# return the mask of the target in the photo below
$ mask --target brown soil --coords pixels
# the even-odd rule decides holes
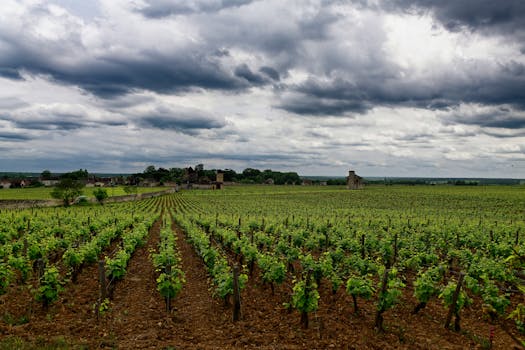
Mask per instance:
[[[242,294],[242,319],[234,324],[231,308],[213,297],[205,267],[180,231],[176,230],[186,282],[182,291],[173,302],[173,310],[167,314],[164,302],[156,290],[155,273],[149,253],[157,249],[160,228],[158,221],[151,230],[147,244],[132,255],[125,278],[116,285],[109,309],[98,320],[92,309],[98,298],[97,266],[90,266],[83,269],[76,284],[68,286],[60,301],[45,310],[39,305],[31,302],[31,294],[23,287],[16,287],[0,298],[0,314],[21,317],[32,307],[31,319],[27,324],[11,325],[5,319],[0,322],[0,339],[15,336],[34,342],[51,341],[57,337],[64,337],[73,347],[135,349],[242,349],[246,348],[275,349],[481,349],[489,334],[489,322],[483,318],[481,310],[471,308],[462,312],[462,332],[457,333],[443,328],[446,311],[439,301],[432,302],[417,315],[410,314],[416,303],[408,289],[404,292],[403,303],[385,313],[385,334],[374,331],[375,302],[358,300],[361,315],[353,315],[352,299],[341,289],[333,296],[326,283],[321,283],[319,311],[310,315],[310,326],[308,330],[301,329],[299,313],[287,311],[284,307],[291,289],[290,280],[275,288],[274,294],[269,285],[261,285],[257,267]],[[496,325],[493,349],[514,349],[514,341]]]

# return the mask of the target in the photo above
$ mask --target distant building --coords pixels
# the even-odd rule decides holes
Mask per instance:
[[[350,170],[347,178],[347,189],[353,190],[362,189],[364,188],[364,185],[363,178],[355,174],[355,172],[356,171]]]
[[[215,189],[220,190],[223,188],[224,184],[224,173],[221,171],[217,171],[216,174],[216,181],[212,182],[212,186],[211,189]]]
[[[302,185],[305,186],[309,186],[313,185],[313,181],[309,179],[305,179],[302,181]]]
[[[4,179],[0,181],[0,187],[5,188],[23,188],[31,185],[31,181],[27,179],[10,179],[12,180],[6,179]]]
[[[10,188],[12,184],[11,181],[6,179],[7,180],[1,180],[0,183],[0,187],[5,188],[3,189],[7,189]]]

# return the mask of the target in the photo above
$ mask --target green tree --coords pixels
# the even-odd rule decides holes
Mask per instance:
[[[63,200],[64,206],[69,206],[70,202],[75,198],[81,195],[84,184],[78,181],[74,180],[70,178],[63,178],[55,187],[53,191],[51,192],[51,196],[54,198]]]
[[[97,189],[93,191],[93,194],[98,202],[102,205],[103,205],[103,201],[108,198],[108,195],[107,190],[100,188]]]
[[[50,179],[52,175],[50,171],[50,170],[45,169],[47,170],[42,171],[41,176],[42,179]]]
[[[79,169],[78,171],[68,172],[70,173],[65,173],[61,175],[61,179],[65,179],[80,180],[87,180],[89,175],[87,170]]]

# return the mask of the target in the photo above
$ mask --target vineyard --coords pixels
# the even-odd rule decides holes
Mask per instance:
[[[18,188],[0,189],[0,200],[51,200],[52,198],[51,193],[53,189],[52,187],[38,187],[36,188]],[[123,196],[127,194],[124,190],[124,186],[115,186],[107,189],[108,196],[112,197],[115,196]],[[137,187],[137,193],[157,192],[166,190],[166,187]],[[92,187],[83,188],[84,193],[87,197],[94,198],[93,192],[98,188]]]
[[[334,187],[240,186],[218,191],[189,191],[132,202],[64,208],[2,209],[0,215],[0,349],[23,345],[29,348],[52,344],[59,348],[266,348],[293,349],[355,348],[460,349],[467,348],[520,349],[525,347],[525,187],[489,186],[466,188],[447,186],[372,186],[356,192]]]

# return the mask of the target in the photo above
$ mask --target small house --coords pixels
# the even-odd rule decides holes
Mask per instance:
[[[2,180],[0,180],[0,187],[5,188],[3,189],[7,189],[10,188],[12,184],[10,180],[4,179]]]

